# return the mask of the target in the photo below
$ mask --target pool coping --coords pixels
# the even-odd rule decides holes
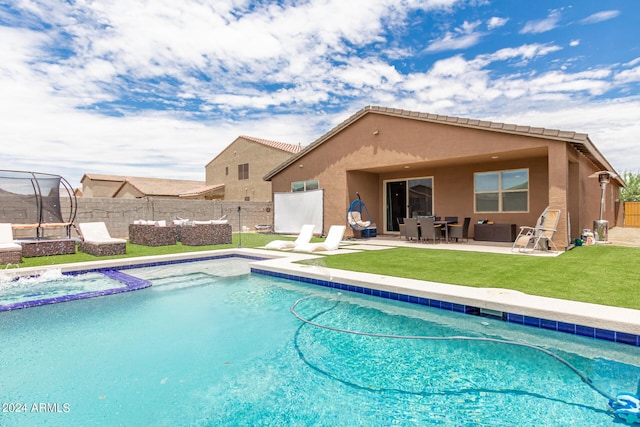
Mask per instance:
[[[318,265],[296,264],[299,260],[322,259],[322,255],[275,251],[247,248],[226,249],[141,257],[35,267],[11,269],[8,273],[19,275],[36,275],[50,269],[60,269],[63,273],[70,272],[99,270],[186,261],[237,255],[256,259],[250,263],[252,272],[276,276],[318,285],[441,308],[462,313],[498,317],[509,322],[632,345],[640,347],[640,310],[616,307],[536,296],[506,289],[490,288],[477,288],[373,274],[332,269]]]

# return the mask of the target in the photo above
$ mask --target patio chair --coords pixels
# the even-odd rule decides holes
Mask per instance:
[[[427,217],[419,217],[420,225],[420,235],[422,240],[426,241],[431,240],[435,243],[436,239],[441,240],[441,226],[434,223],[434,218],[426,216]]]
[[[396,219],[398,223],[398,225],[401,239],[403,236],[407,241],[406,228],[402,218],[398,217]]]
[[[448,233],[449,239],[456,239],[456,243],[459,239],[468,241],[468,231],[470,223],[471,218],[466,216],[462,224],[457,223],[453,224],[448,224],[449,229]]]
[[[332,225],[330,228],[326,238],[324,242],[318,243],[303,243],[294,247],[294,251],[311,252],[328,251],[337,250],[341,241],[343,239],[346,228],[346,226],[342,225]]]
[[[0,264],[18,264],[22,262],[22,246],[14,241],[13,236],[13,230],[10,223],[0,223]]]
[[[413,240],[420,241],[420,234],[418,226],[418,218],[404,218],[403,220],[405,227],[405,235],[408,240]]]
[[[310,243],[311,239],[313,236],[313,231],[316,225],[310,224],[306,224],[301,227],[299,235],[295,241],[283,240],[275,240],[268,243],[265,247],[267,249],[291,249],[299,245],[306,244]]]
[[[542,250],[549,250],[552,245],[556,252],[558,249],[552,239],[556,231],[560,217],[560,210],[547,207],[540,216],[534,227],[524,226],[520,226],[520,231],[513,244],[512,251],[517,249],[521,252],[532,252],[537,249]]]
[[[78,243],[78,250],[85,253],[96,256],[105,256],[126,254],[126,240],[111,237],[104,222],[90,222],[88,223],[80,223],[78,224],[83,240]]]

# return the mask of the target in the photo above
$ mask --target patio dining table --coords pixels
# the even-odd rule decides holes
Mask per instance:
[[[433,222],[436,225],[440,225],[444,228],[445,236],[445,242],[447,243],[449,242],[448,237],[448,225],[456,223],[458,221],[450,220],[437,220]]]

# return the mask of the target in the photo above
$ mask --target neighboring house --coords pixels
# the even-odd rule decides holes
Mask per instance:
[[[274,192],[295,191],[308,182],[324,190],[324,232],[333,224],[345,224],[349,203],[359,192],[380,235],[398,233],[398,218],[427,215],[471,217],[471,225],[484,218],[499,224],[533,225],[547,205],[561,210],[561,219],[554,240],[559,248],[568,247],[570,239],[581,236],[582,229],[593,227],[593,220],[599,219],[601,190],[597,179],[588,178],[596,171],[616,172],[585,134],[422,113],[396,109],[368,106],[358,112],[263,177],[271,181]],[[604,218],[614,227],[619,217],[619,189],[626,184],[618,177],[606,187]],[[473,224],[469,231],[473,237]]]
[[[84,197],[127,198],[203,198],[215,198],[215,189],[210,187],[206,187],[203,181],[137,177],[91,174],[85,174],[81,180],[83,186],[82,193]]]
[[[248,136],[240,136],[206,165],[206,185],[222,188],[223,200],[252,201],[272,201],[272,193],[271,182],[263,180],[263,176],[278,165],[284,162],[303,148],[299,145],[295,145],[261,139]]]

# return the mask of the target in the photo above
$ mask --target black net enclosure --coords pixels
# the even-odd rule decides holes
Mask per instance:
[[[37,237],[40,237],[45,228],[66,227],[67,235],[70,235],[70,230],[76,215],[77,205],[75,194],[68,181],[59,175],[22,171],[0,170],[0,222],[10,223],[16,228],[26,229],[31,228],[36,230]]]

